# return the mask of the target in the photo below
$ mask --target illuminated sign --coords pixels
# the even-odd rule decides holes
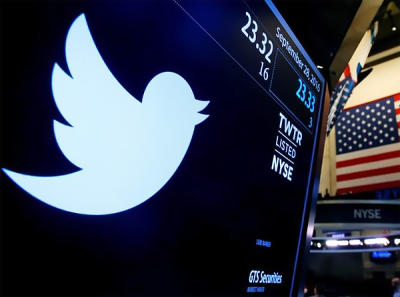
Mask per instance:
[[[374,251],[370,253],[370,261],[375,263],[379,264],[396,263],[397,258],[396,256],[396,252],[394,251]]]
[[[392,257],[393,253],[394,252],[386,251],[375,251],[371,253],[371,257],[374,258],[387,258]]]
[[[370,200],[352,199],[349,197],[348,199],[340,200],[334,200],[318,201],[317,206],[317,212],[318,214],[315,219],[315,222],[319,228],[329,227],[330,228],[336,228],[346,223],[346,228],[365,228],[366,224],[374,224],[377,229],[382,228],[395,228],[400,222],[400,205],[399,201],[393,200]],[[355,227],[357,223],[358,227]]]
[[[197,114],[209,103],[196,100],[188,83],[178,74],[170,72],[160,73],[150,81],[143,95],[142,104],[129,94],[116,80],[105,64],[95,45],[88,29],[84,15],[80,15],[72,24],[67,37],[66,46],[66,56],[71,78],[55,63],[52,75],[52,88],[54,99],[62,114],[71,126],[67,126],[55,121],[54,126],[55,137],[60,148],[69,161],[83,170],[69,174],[49,177],[31,176],[2,169],[8,176],[30,194],[42,201],[60,209],[77,213],[99,215],[120,212],[136,206],[151,197],[169,180],[180,164],[187,150],[194,131],[194,126],[202,122],[208,116]]]
[[[2,251],[10,261],[2,263],[2,269],[12,272],[2,275],[2,289],[5,293],[25,295],[90,294],[102,295],[215,296],[225,295],[296,296],[301,286],[299,281],[306,245],[306,235],[313,195],[316,199],[318,171],[317,156],[324,134],[321,122],[325,88],[325,80],[271,1],[146,1],[46,2],[46,8],[33,2],[12,6],[29,26],[24,31],[2,35],[2,71],[10,75],[3,85],[1,117],[3,121],[1,173],[3,243],[7,243]],[[13,267],[22,267],[16,276]]]

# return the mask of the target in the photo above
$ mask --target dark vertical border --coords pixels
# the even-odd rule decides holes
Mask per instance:
[[[271,0],[264,0],[274,14],[277,19],[281,23],[308,63],[310,67],[323,83],[325,88],[319,97],[321,101],[319,108],[319,116],[317,119],[317,127],[314,134],[312,155],[314,154],[311,159],[308,183],[304,205],[301,226],[292,226],[295,228],[300,227],[296,259],[294,265],[292,280],[290,292],[290,296],[304,296],[305,273],[307,266],[307,262],[312,235],[314,228],[314,223],[321,171],[323,154],[326,135],[326,130],[330,99],[329,88],[324,77],[303,47],[282,16]]]
[[[318,195],[324,148],[326,137],[327,118],[329,111],[330,95],[328,85],[326,81],[324,99],[322,103],[322,115],[318,133],[316,136],[316,146],[314,160],[311,170],[310,187],[307,199],[307,204],[305,210],[306,216],[304,219],[307,225],[302,230],[301,234],[300,247],[298,251],[299,258],[295,272],[295,277],[292,285],[291,296],[304,296],[305,274],[307,267],[311,241],[314,228],[314,224],[316,209]],[[297,294],[292,290],[297,287]]]

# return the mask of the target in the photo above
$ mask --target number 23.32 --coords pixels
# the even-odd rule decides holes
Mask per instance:
[[[254,44],[259,53],[264,56],[265,60],[269,63],[271,63],[270,57],[273,51],[274,46],[271,40],[269,40],[265,32],[261,32],[262,39],[257,42],[258,26],[257,21],[253,20],[249,12],[246,12],[247,22],[241,29],[244,35],[248,38],[250,42]],[[269,74],[269,68],[264,66],[264,62],[262,60],[260,69],[259,74],[265,81],[268,80]],[[247,31],[250,27],[252,34],[249,34]],[[259,41],[262,41],[260,46]],[[269,49],[267,52],[267,47]]]
[[[258,48],[259,53],[263,55],[265,54],[265,58],[267,62],[271,63],[270,55],[272,54],[274,46],[271,40],[268,40],[267,36],[263,31],[262,34],[261,47],[257,41],[256,43],[258,30],[258,25],[256,21],[252,20],[251,16],[249,12],[246,12],[247,19],[247,23],[241,28],[241,30],[246,37],[248,37],[249,41],[254,44],[255,42],[255,46],[257,50]],[[247,31],[247,30],[251,25],[251,30],[252,34],[250,36]],[[266,52],[267,48],[267,41],[269,46],[269,48],[268,52]]]

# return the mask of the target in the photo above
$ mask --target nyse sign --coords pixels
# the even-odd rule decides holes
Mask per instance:
[[[388,224],[400,224],[400,202],[395,200],[328,200],[326,201],[318,201],[317,207],[316,224],[322,225],[327,224],[359,223]]]
[[[354,209],[354,218],[356,219],[360,218],[367,219],[378,219],[378,220],[382,219],[381,214],[381,209]]]

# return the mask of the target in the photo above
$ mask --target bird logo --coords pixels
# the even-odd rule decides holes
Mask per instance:
[[[60,112],[69,125],[65,125],[55,120],[53,123],[56,142],[66,158],[81,170],[72,173],[54,176],[33,176],[2,169],[17,185],[36,198],[54,207],[74,213],[92,215],[102,215],[116,213],[132,208],[149,199],[163,187],[177,170],[187,151],[193,135],[195,126],[205,120],[209,116],[198,113],[208,105],[209,101],[196,100],[189,84],[178,74],[171,72],[162,72],[151,79],[146,88],[141,102],[128,93],[112,74],[103,60],[93,40],[86,21],[85,14],[80,14],[72,24],[67,35],[65,48],[66,60],[71,76],[65,73],[56,62],[54,66],[51,81],[53,98]]]

